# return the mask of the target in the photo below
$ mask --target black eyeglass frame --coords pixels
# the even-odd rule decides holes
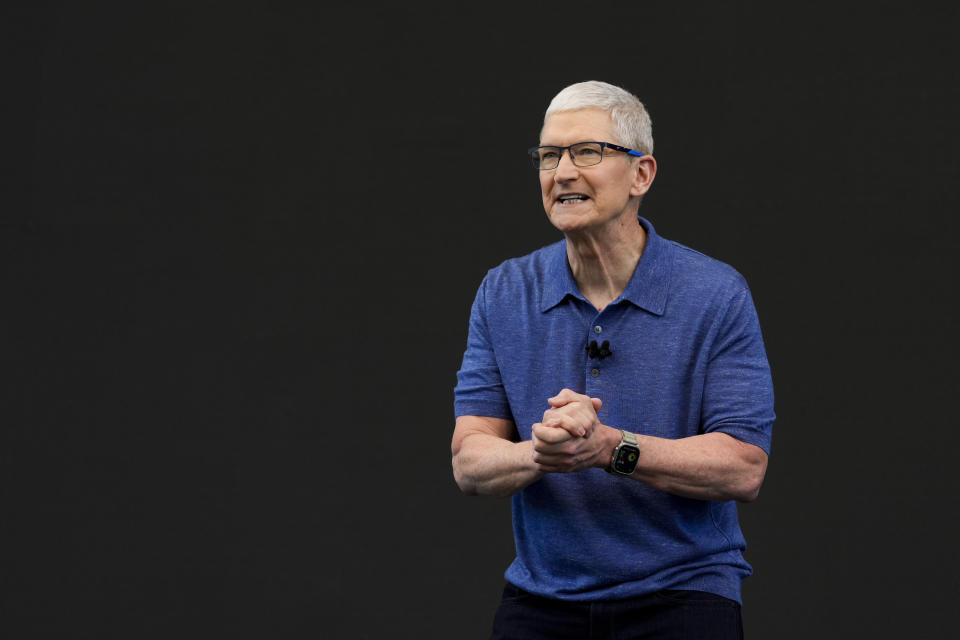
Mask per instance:
[[[603,152],[606,147],[636,157],[642,157],[647,154],[612,143],[599,141],[583,141],[566,146],[548,145],[535,146],[527,150],[528,156],[536,169],[543,171],[554,170],[558,167],[564,151],[568,152],[574,165],[580,167],[584,167],[595,166],[601,162],[604,156]],[[578,164],[571,148],[585,144],[593,144],[600,145],[600,159],[595,163],[584,165]],[[546,148],[559,150],[557,158],[557,166],[547,169],[540,168],[540,161],[538,151]]]

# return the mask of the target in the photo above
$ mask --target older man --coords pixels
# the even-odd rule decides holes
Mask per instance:
[[[625,90],[602,82],[583,82],[562,89],[546,111],[539,145],[528,152],[539,175],[545,213],[565,239],[521,258],[506,261],[486,275],[472,307],[467,347],[455,391],[456,422],[452,443],[454,477],[464,493],[511,496],[517,557],[507,570],[503,597],[494,621],[494,638],[741,638],[740,585],[752,569],[741,554],[746,544],[738,524],[736,502],[756,499],[765,473],[774,418],[772,384],[757,317],[747,283],[733,268],[657,235],[652,224],[637,212],[656,175],[650,119],[640,100]]]

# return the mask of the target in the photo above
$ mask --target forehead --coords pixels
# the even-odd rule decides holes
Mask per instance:
[[[571,111],[564,111],[553,113],[547,118],[541,131],[540,144],[564,146],[581,141],[600,141],[619,142],[612,139],[612,121],[607,110],[596,108],[590,108]]]

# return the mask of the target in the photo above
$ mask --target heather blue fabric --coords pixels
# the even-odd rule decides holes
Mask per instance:
[[[657,235],[649,221],[639,218],[648,235],[645,251],[624,293],[599,313],[580,293],[567,264],[565,240],[523,257],[509,260],[488,272],[478,291],[472,308],[467,345],[455,390],[455,414],[487,416],[512,420],[525,441],[548,407],[547,399],[566,387],[604,401],[598,417],[603,424],[657,437],[680,438],[718,430],[769,451],[774,414],[772,384],[755,308],[745,279],[729,266]],[[504,574],[510,583],[537,595],[568,600],[604,600],[639,596],[664,589],[687,589],[711,592],[740,602],[741,580],[753,571],[741,554],[746,545],[738,523],[736,503],[685,499],[597,469],[577,473],[548,475],[511,498],[517,557]],[[590,360],[584,346],[593,340],[610,340],[611,357]]]

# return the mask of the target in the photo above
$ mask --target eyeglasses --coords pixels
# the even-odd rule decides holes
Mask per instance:
[[[585,167],[599,164],[604,156],[604,149],[607,148],[626,153],[631,156],[640,157],[646,154],[621,146],[606,142],[588,141],[566,146],[540,146],[529,149],[528,154],[535,169],[544,170],[551,170],[557,168],[564,151],[568,149],[573,164],[579,167]]]

